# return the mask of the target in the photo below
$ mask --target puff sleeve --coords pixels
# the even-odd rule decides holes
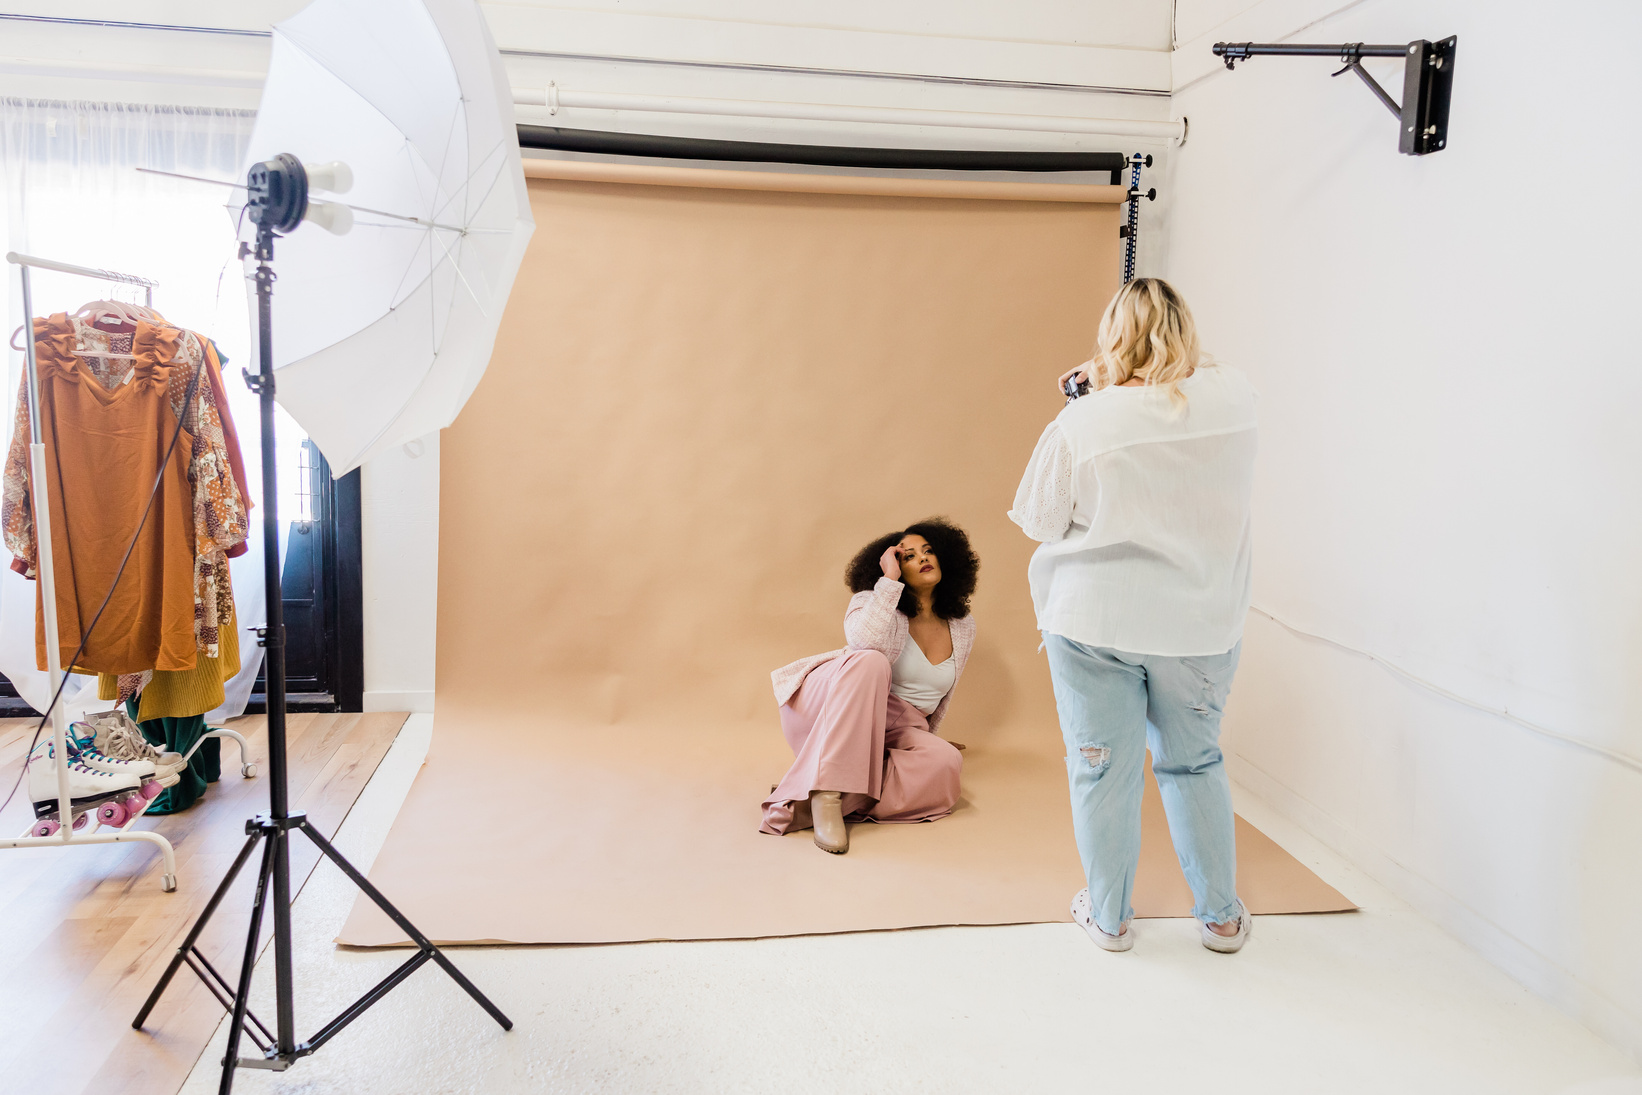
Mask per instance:
[[[1072,523],[1074,464],[1072,453],[1058,422],[1054,421],[1046,427],[1034,451],[1018,488],[1013,506],[1007,515],[1031,539],[1047,543],[1062,540]]]

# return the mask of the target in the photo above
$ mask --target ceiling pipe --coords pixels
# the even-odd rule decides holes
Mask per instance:
[[[545,87],[512,89],[516,105],[546,107],[554,115],[568,108],[837,122],[1075,134],[1184,141],[1186,120],[1152,121],[859,106],[635,94],[570,90],[551,83]]]

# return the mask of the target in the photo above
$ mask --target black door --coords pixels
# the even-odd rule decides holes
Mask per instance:
[[[286,556],[282,573],[283,607],[287,637],[286,666],[288,711],[357,711],[362,710],[363,672],[361,497],[359,469],[333,481],[328,463],[310,440],[304,440],[299,471],[301,510],[289,523]],[[258,676],[247,712],[265,712],[265,671]]]

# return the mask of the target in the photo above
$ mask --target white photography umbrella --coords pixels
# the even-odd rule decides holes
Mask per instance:
[[[503,307],[532,230],[508,84],[474,0],[319,0],[275,29],[271,68],[252,141],[246,186],[259,324],[259,406],[262,440],[269,811],[246,824],[247,841],[133,1022],[139,1029],[186,961],[220,999],[233,992],[220,1092],[230,1092],[237,1067],[282,1069],[316,1050],[425,962],[434,961],[506,1030],[513,1024],[289,802],[285,721],[285,663],[278,555],[278,497],[274,450],[274,392],[341,474],[388,447],[451,423],[474,388],[488,360]],[[303,1043],[296,1042],[290,907],[290,836],[303,834],[417,943],[407,962]],[[265,841],[237,989],[192,961],[200,934],[260,842]],[[276,1018],[273,1031],[248,1011],[261,924],[271,881]],[[309,200],[309,188],[347,193],[347,206]],[[261,1056],[239,1057],[242,1034],[256,1044]]]
[[[273,345],[278,401],[310,435],[338,476],[385,450],[450,424],[476,386],[490,355],[500,317],[534,225],[521,167],[510,85],[475,0],[319,0],[273,28],[271,62],[246,166],[290,152],[309,165],[339,160],[350,168],[354,184],[340,199],[354,210],[353,228],[341,237],[307,224],[281,241]]]

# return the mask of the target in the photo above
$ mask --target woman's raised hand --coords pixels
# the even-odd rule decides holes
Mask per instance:
[[[1082,383],[1092,380],[1088,371],[1090,362],[1086,362],[1061,375],[1057,383],[1057,390],[1061,395],[1065,396],[1067,382],[1076,378],[1074,383]]]
[[[892,545],[881,555],[880,562],[884,576],[896,581],[900,581],[902,576],[900,561],[900,550],[898,545]]]

